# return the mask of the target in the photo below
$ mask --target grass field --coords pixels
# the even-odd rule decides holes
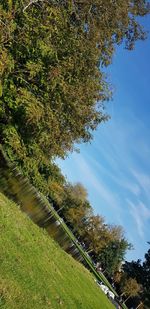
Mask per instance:
[[[0,244],[0,308],[12,309],[17,308],[23,309],[66,308],[71,309],[75,308],[84,309],[109,309],[114,308],[107,298],[96,284],[93,279],[92,275],[80,264],[62,250],[44,231],[39,228],[24,214],[20,211],[16,205],[0,194],[0,234],[1,232]]]

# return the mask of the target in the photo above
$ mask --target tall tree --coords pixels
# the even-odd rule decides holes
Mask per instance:
[[[38,1],[3,0],[0,6],[0,142],[4,145],[11,160],[16,162],[25,173],[29,176],[31,181],[42,187],[42,179],[40,175],[41,166],[49,164],[49,158],[57,156],[64,157],[68,151],[72,150],[75,143],[86,142],[91,139],[93,130],[95,130],[98,124],[107,119],[103,104],[110,96],[109,86],[105,78],[102,67],[107,66],[111,61],[116,45],[124,41],[127,48],[132,49],[136,40],[145,38],[145,33],[136,18],[145,15],[149,12],[149,1],[141,0],[118,0],[114,1],[96,0],[79,1],[75,0],[57,1],[46,0]]]
[[[125,273],[126,278],[136,278],[137,281],[142,287],[140,294],[140,297],[144,304],[144,307],[147,309],[150,307],[150,248],[145,255],[145,259],[143,263],[142,264],[140,260],[135,261],[127,262],[123,265],[124,275]]]
[[[108,230],[107,226],[103,217],[99,215],[91,215],[85,223],[83,234],[83,238],[88,248],[97,256],[102,249],[107,246],[107,245],[111,239],[111,235]]]
[[[65,201],[69,208],[71,206],[75,207],[73,206],[73,202],[74,200],[74,204],[78,202],[79,203],[83,203],[87,200],[88,194],[86,189],[82,184],[78,182],[78,183],[73,184],[69,183],[65,185],[64,190],[65,188],[66,196],[67,200]]]
[[[120,269],[126,253],[131,247],[131,246],[125,238],[122,238],[117,240],[115,239],[111,240],[106,247],[105,246],[101,253],[100,251],[99,259],[101,262],[103,269],[105,269],[110,276],[111,274],[111,276]]]
[[[143,283],[143,289],[144,289],[143,293],[144,303],[146,307],[146,308],[150,308],[150,248],[147,253],[145,255],[145,259],[143,263],[143,269],[144,275],[142,283]]]
[[[62,203],[63,209],[63,214],[67,220],[76,230],[79,235],[83,234],[84,226],[84,222],[88,217],[92,210],[92,208],[88,200],[87,201],[88,194],[87,196],[87,191],[84,186],[80,183],[70,184],[72,183],[67,183],[64,187],[64,198]]]
[[[137,283],[136,279],[130,278],[128,279],[127,279],[122,287],[122,296],[125,295],[127,297],[124,302],[125,302],[131,297],[138,295],[138,292],[139,294],[141,288],[139,284]]]
[[[137,282],[140,283],[141,283],[141,281],[144,276],[143,268],[141,262],[142,261],[138,259],[137,261],[133,261],[129,262],[126,261],[123,266],[123,270],[127,277],[136,278]]]

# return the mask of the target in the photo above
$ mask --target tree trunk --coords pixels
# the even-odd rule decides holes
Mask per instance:
[[[94,250],[92,249],[89,250],[85,252],[89,253],[88,254],[92,252]]]
[[[138,303],[140,304],[134,309],[138,309],[142,304],[142,302]]]
[[[126,301],[132,296],[128,296],[124,302],[123,302],[125,305]]]

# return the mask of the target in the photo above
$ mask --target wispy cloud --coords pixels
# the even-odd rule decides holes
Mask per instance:
[[[145,235],[144,231],[145,227],[145,225],[150,218],[150,210],[145,206],[143,202],[139,200],[136,204],[131,201],[127,199],[127,202],[129,206],[129,211],[136,225],[138,233],[141,239],[144,240]]]
[[[67,175],[69,175],[71,181],[81,181],[87,187],[92,203],[93,208],[108,219],[117,224],[121,224],[127,232],[130,242],[133,238],[138,247],[139,237],[143,240],[143,244],[146,243],[146,238],[149,237],[150,215],[150,163],[149,159],[150,153],[150,141],[148,136],[150,133],[150,128],[131,112],[126,113],[126,117],[118,115],[115,111],[115,118],[100,128],[95,134],[95,138],[91,146],[81,146],[81,154],[73,153],[70,157],[65,165],[67,168]]]
[[[142,172],[138,170],[136,170],[132,168],[131,171],[134,177],[140,185],[141,187],[145,192],[148,197],[149,199],[150,197],[150,177],[147,173],[142,171]]]
[[[121,187],[128,190],[133,194],[137,196],[139,196],[141,192],[141,189],[137,181],[131,181],[129,178],[129,174],[128,176],[124,173],[123,173],[119,170],[117,170],[117,173],[115,173],[106,167],[102,164],[101,164],[99,160],[93,159],[95,158],[88,156],[90,155],[86,155],[87,158],[90,165],[91,166],[93,165],[102,175],[106,175],[110,180],[114,182]]]
[[[80,155],[80,157],[78,156],[74,156],[74,159],[78,167],[86,180],[98,193],[101,198],[102,199],[110,206],[115,209],[117,208],[118,210],[118,198],[114,195],[116,194],[110,191],[110,190],[101,179],[96,177],[94,172],[87,161]]]

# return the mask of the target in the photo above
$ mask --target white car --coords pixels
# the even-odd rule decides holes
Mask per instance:
[[[113,300],[115,297],[115,296],[113,292],[109,290],[108,292],[109,298],[110,296]]]
[[[106,295],[109,291],[108,287],[103,284],[101,284],[99,285],[102,290]]]

